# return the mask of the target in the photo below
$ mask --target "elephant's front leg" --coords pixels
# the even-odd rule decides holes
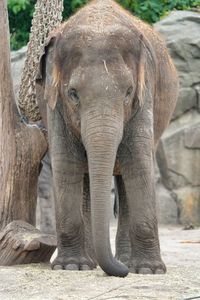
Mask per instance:
[[[154,174],[154,164],[153,143],[152,139],[147,136],[137,136],[137,133],[133,139],[132,147],[129,147],[129,152],[127,153],[127,157],[122,165],[122,175],[124,180],[127,198],[128,202],[130,227],[129,232],[131,244],[131,255],[129,264],[130,270],[134,273],[148,274],[157,273],[166,273],[166,268],[160,256],[160,250],[158,232],[156,210],[156,208]]]
[[[85,245],[84,226],[82,214],[83,190],[83,164],[81,158],[76,150],[76,145],[73,144],[73,152],[70,145],[73,141],[69,139],[67,129],[64,123],[60,118],[60,114],[56,111],[50,114],[49,123],[51,129],[49,134],[50,140],[51,159],[52,167],[54,192],[56,215],[56,225],[58,249],[58,253],[56,258],[52,264],[52,269],[81,270],[93,269],[94,265],[85,250]]]
[[[85,248],[90,257],[93,261],[94,262],[94,266],[97,266],[97,262],[94,248],[92,235],[91,208],[90,188],[89,178],[89,174],[84,174],[84,178],[83,197],[83,215],[85,234]]]
[[[82,175],[72,172],[71,174],[67,171],[64,172],[63,170],[59,171],[54,170],[55,175],[54,176],[55,181],[54,183],[55,187],[56,209],[56,222],[57,232],[58,250],[58,254],[52,265],[52,269],[80,270],[87,270],[93,268],[93,264],[89,257],[85,251],[84,240],[84,226],[82,218],[81,209],[81,205],[83,194],[82,195],[83,187],[82,189],[83,181]],[[64,163],[62,160],[62,168]],[[74,170],[77,168],[74,166]]]

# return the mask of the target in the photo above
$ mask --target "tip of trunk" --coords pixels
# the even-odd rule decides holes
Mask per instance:
[[[111,250],[109,239],[107,237],[104,241],[104,243],[100,242],[100,240],[102,241],[101,237],[100,239],[95,239],[94,240],[94,246],[96,254],[96,257],[99,265],[106,274],[110,276],[122,277],[126,277],[128,275],[129,271],[128,267],[119,261],[114,258],[112,253]]]
[[[110,276],[122,277],[126,277],[128,275],[129,271],[128,267],[113,258],[114,259],[110,262],[105,264],[99,261],[98,261],[100,266],[105,273]]]

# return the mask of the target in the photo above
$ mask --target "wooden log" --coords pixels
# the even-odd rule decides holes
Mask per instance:
[[[48,262],[56,247],[56,239],[54,236],[43,234],[31,225],[35,225],[35,217],[37,194],[37,181],[40,169],[40,163],[42,158],[47,150],[47,143],[44,134],[35,126],[29,127],[20,122],[20,120],[13,91],[10,62],[9,32],[7,6],[7,0],[1,0],[0,3],[0,63],[0,192],[0,265],[7,265],[44,262]]]
[[[14,220],[22,220],[34,225],[35,223],[35,217],[37,194],[37,182],[40,166],[40,162],[42,158],[47,150],[47,143],[44,134],[36,127],[28,127],[21,123],[17,109],[13,89],[10,63],[9,30],[8,22],[7,5],[6,0],[0,2],[0,58],[0,192],[0,230]]]
[[[13,221],[4,228],[0,235],[0,265],[8,266],[10,265],[23,264],[45,262],[49,262],[52,255],[56,248],[57,243],[56,241],[56,237],[52,235],[42,233],[37,229],[31,225],[23,221]]]

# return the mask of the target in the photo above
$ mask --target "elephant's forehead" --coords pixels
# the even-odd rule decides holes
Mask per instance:
[[[120,26],[116,24],[117,25],[108,26],[101,28],[85,25],[78,27],[75,29],[68,30],[68,27],[62,32],[60,43],[67,45],[63,48],[75,47],[81,49],[88,47],[95,49],[95,48],[100,49],[104,48],[105,46],[110,47],[118,47],[123,48],[127,46],[132,38],[132,34],[131,30],[124,26]]]
[[[108,96],[110,92],[112,93],[118,93],[119,89],[123,91],[129,86],[133,85],[132,74],[126,65],[123,60],[117,57],[113,57],[113,61],[109,59],[103,59],[99,58],[96,60],[92,58],[88,55],[87,59],[79,64],[76,68],[72,70],[70,78],[70,85],[75,86],[80,90],[84,87],[88,87],[90,88],[85,90],[87,90],[87,96],[89,91],[94,92],[102,96],[102,88],[105,88],[104,95]]]

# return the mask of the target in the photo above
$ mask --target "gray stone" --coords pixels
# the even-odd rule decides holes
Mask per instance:
[[[186,148],[193,149],[199,149],[200,151],[200,122],[199,124],[192,126],[189,128],[185,130],[184,135],[184,145]]]
[[[161,174],[164,185],[169,189],[176,189],[184,186],[190,184],[194,186],[200,185],[200,170],[199,166],[200,158],[200,149],[194,148],[185,147],[185,143],[189,143],[188,132],[191,132],[192,128],[194,133],[196,127],[199,128],[200,124],[200,117],[198,113],[194,110],[183,115],[179,118],[171,123],[169,127],[165,132],[162,137],[158,147],[157,154],[157,159]]]
[[[171,224],[177,224],[178,222],[178,210],[176,202],[169,191],[160,183],[157,183],[156,188],[157,207],[158,211],[158,220],[159,224],[164,224],[162,225]]]
[[[179,74],[180,84],[180,91],[179,100],[173,115],[173,119],[179,116],[190,109],[200,106],[200,71],[199,73],[200,67],[200,14],[196,12],[186,11],[173,11],[170,15],[159,22],[155,24],[156,31],[159,31],[164,38],[167,46],[175,64]]]
[[[178,222],[183,223],[191,222],[200,223],[200,215],[199,211],[200,195],[199,191],[200,187],[200,113],[200,54],[200,13],[189,11],[174,11],[165,18],[156,24],[155,27],[163,37],[178,71],[180,82],[180,92],[178,102],[174,111],[170,125],[163,135],[159,144],[157,154],[156,155],[161,176],[161,180],[166,188],[171,191],[170,194],[177,204]]]
[[[187,225],[191,224],[195,225],[199,225],[200,211],[200,187],[185,186],[185,187],[175,190],[174,191],[174,197],[176,198],[176,202],[178,207],[179,217],[179,223],[182,224]]]
[[[47,153],[42,161],[43,166],[38,180],[38,192],[37,213],[37,225],[42,232],[55,235],[56,231],[55,218],[55,208],[53,192],[52,185],[52,174],[50,161],[49,154]]]
[[[198,105],[197,93],[194,88],[180,88],[179,94],[179,98],[174,112],[172,118],[172,120],[175,119],[184,113],[193,108],[196,108]]]
[[[11,65],[13,82],[14,88],[14,92],[16,97],[16,101],[18,99],[18,95],[20,84],[22,71],[23,71],[24,64],[26,56],[27,47],[23,47],[23,48],[17,51],[15,51],[11,52]]]
[[[173,11],[169,16],[158,22],[155,25],[156,30],[160,32],[165,39],[168,48],[176,66],[179,72],[181,86],[187,87],[191,86],[195,83],[200,83],[200,71],[199,73],[200,65],[200,33],[199,35],[200,27],[200,14],[196,12],[186,11]]]

